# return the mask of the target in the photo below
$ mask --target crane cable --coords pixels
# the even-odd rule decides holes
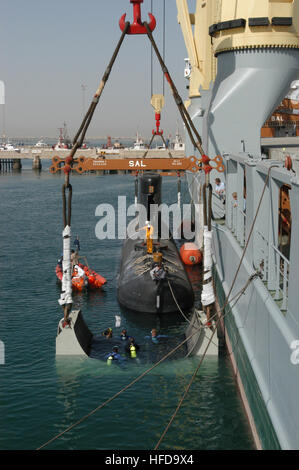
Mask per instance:
[[[165,62],[166,40],[166,11],[165,0],[163,0],[163,18],[162,41],[162,48],[163,62]],[[156,134],[153,130],[153,134],[146,150],[142,158],[146,158],[149,150],[154,139],[156,135],[160,136],[164,145],[168,152],[168,156],[173,159],[173,156],[166,142],[162,132],[158,134]],[[153,87],[154,89],[153,80],[153,44],[151,44],[151,61],[150,59],[151,65],[151,97],[153,97]],[[165,76],[163,72],[162,79],[162,95],[165,96]],[[153,0],[151,0],[151,13],[153,13]]]
[[[118,43],[102,78],[99,86],[85,115],[79,128],[73,140],[73,145],[69,156],[66,158],[65,163],[66,170],[70,170],[74,161],[74,156],[79,147],[81,147],[83,143],[89,126],[96,108],[109,77],[118,54],[125,37],[130,27],[130,22],[126,22]],[[155,52],[163,72],[163,85],[165,78],[168,81],[174,98],[177,105],[193,146],[198,149],[201,155],[205,155],[202,146],[202,141],[192,120],[182,100],[165,64],[165,19],[166,15],[165,8],[165,0],[164,1],[164,18],[163,41],[163,54],[164,58],[162,58],[147,21],[143,23],[146,29],[152,48]],[[153,67],[151,67],[151,76],[153,73]],[[195,134],[197,141],[195,139],[192,132]]]
[[[154,139],[157,134],[155,133],[154,132],[149,143],[146,150],[145,151],[142,157],[142,159],[144,159],[146,158],[152,143]],[[166,142],[162,133],[159,134],[164,144],[164,145],[168,152],[168,154],[170,158],[173,158],[173,156]]]
[[[232,307],[233,308],[238,301],[239,299],[245,292],[253,280],[258,277],[261,277],[261,272],[257,271],[250,276],[245,284],[241,290],[231,298],[230,297],[229,302],[236,300]],[[176,298],[169,280],[168,279],[168,283],[171,294],[176,305],[179,311],[187,323],[188,322],[191,326],[191,322],[189,319],[182,310]],[[219,316],[217,312],[215,314],[210,317],[210,321],[213,321]],[[198,327],[194,325],[192,326],[199,331],[202,329],[202,326]],[[203,326],[205,327],[208,325],[204,324]]]
[[[83,144],[87,131],[100,98],[107,82],[120,49],[126,35],[130,27],[130,22],[126,22],[118,43],[102,78],[99,86],[76,134],[73,140],[73,145],[69,156],[66,158],[65,163],[66,170],[70,170],[74,161],[74,156],[78,148]],[[164,1],[164,14],[163,51],[164,59],[162,58],[147,21],[143,23],[146,29],[152,48],[155,52],[163,72],[163,84],[165,77],[169,84],[174,98],[177,105],[193,146],[198,149],[201,155],[205,155],[202,146],[202,141],[192,120],[182,100],[165,64],[165,19],[166,15],[165,10],[165,0]],[[192,132],[195,134],[197,141],[195,139]],[[153,72],[151,69],[151,76]]]
[[[171,77],[163,59],[159,51],[149,26],[147,22],[143,22],[145,27],[150,41],[157,56],[158,60],[160,64],[165,77],[170,86],[174,99],[177,105],[183,121],[185,125],[189,135],[191,141],[194,147],[198,149],[201,155],[204,155],[201,138],[198,133],[196,128],[185,106]],[[192,132],[195,134],[197,140],[196,142]]]
[[[151,79],[151,96],[153,96],[153,47],[151,44],[151,61],[150,59],[151,67],[150,69],[151,73],[150,72]],[[153,15],[153,0],[151,0],[151,12]]]
[[[63,187],[63,211],[64,227],[70,225],[71,211],[71,200],[72,188],[69,182],[69,176],[74,160],[74,156],[78,148],[82,145],[95,110],[107,82],[125,36],[130,26],[130,22],[126,22],[125,27],[118,42],[114,52],[106,69],[102,78],[99,86],[86,113],[78,130],[73,140],[73,145],[69,155],[66,159],[64,168],[65,176],[65,183]],[[66,216],[66,205],[65,190],[70,189],[70,194],[68,206],[68,216]]]
[[[129,27],[131,23],[127,22],[124,30],[103,76],[99,86],[94,96],[89,108],[73,141],[73,145],[69,155],[66,159],[63,169],[65,176],[65,181],[62,187],[62,203],[63,221],[64,229],[63,233],[64,245],[63,268],[62,289],[61,295],[59,302],[63,309],[65,322],[69,322],[69,316],[72,306],[71,283],[71,270],[69,246],[70,242],[71,230],[72,192],[72,186],[70,183],[70,174],[74,161],[74,156],[78,148],[82,146],[89,126],[95,110],[107,81],[110,75],[113,66],[121,46]],[[66,200],[66,192],[68,189],[68,203]]]
[[[100,84],[95,94],[88,110],[84,118],[78,131],[73,140],[73,145],[70,156],[73,158],[77,150],[82,144],[89,126],[95,110],[103,91],[108,80],[114,64],[120,49],[128,30],[130,26],[130,22],[126,22],[125,27],[118,42],[114,52],[108,65],[101,80]]]
[[[163,60],[165,63],[166,45],[166,11],[165,0],[163,0]],[[163,73],[163,95],[165,95],[165,77]]]
[[[166,41],[166,7],[165,0],[163,0],[163,17],[162,38],[162,51],[163,61],[165,62]],[[150,73],[151,79],[151,96],[153,96],[153,87],[154,89],[153,82],[153,46],[151,43],[151,61],[150,59],[151,67],[151,75]],[[165,94],[165,76],[163,72],[162,83],[162,90],[163,97]],[[153,15],[153,0],[151,0],[151,12]]]

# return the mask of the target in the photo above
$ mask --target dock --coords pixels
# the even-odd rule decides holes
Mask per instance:
[[[0,150],[0,172],[17,171],[22,169],[22,160],[32,160],[32,168],[36,170],[41,170],[43,160],[52,160],[53,157],[57,156],[62,159],[66,158],[69,154],[71,149],[66,149],[54,150],[51,148],[43,148],[21,147],[19,151],[14,151]],[[143,158],[146,150],[132,150],[128,149],[112,150],[108,150],[96,148],[91,148],[89,149],[78,149],[75,158],[78,158],[82,156],[94,159],[98,157],[105,157],[106,159],[133,158]],[[169,157],[168,150],[162,149],[148,149],[147,158],[165,158]],[[170,150],[171,155],[175,158],[185,157],[184,152],[180,150]]]
[[[0,172],[9,172],[15,170],[21,170],[22,166],[21,161],[20,159],[10,158],[3,158],[3,156],[0,160]]]
[[[38,156],[41,160],[46,159],[51,159],[55,156],[59,156],[61,158],[66,158],[70,152],[70,149],[57,150],[53,150],[50,148],[43,148],[39,149],[28,147],[24,147],[18,152],[4,150],[0,152],[0,159],[29,159],[33,160]],[[113,151],[102,149],[92,148],[90,149],[78,149],[75,158],[82,156],[89,158],[94,158],[104,156],[107,158],[140,158],[144,156],[145,150],[136,150],[122,149]],[[148,157],[164,158],[168,156],[168,151],[163,149],[149,149],[147,156]],[[179,151],[169,150],[174,157],[184,157],[184,151]]]

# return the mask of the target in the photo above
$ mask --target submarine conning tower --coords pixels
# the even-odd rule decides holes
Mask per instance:
[[[157,210],[154,210],[153,205],[156,205],[158,210],[158,206],[160,206],[162,199],[162,177],[157,173],[150,172],[146,172],[139,176],[138,203],[143,205],[146,210],[146,220],[141,220],[145,217],[140,212],[139,225],[141,227],[145,225],[146,221],[150,221],[154,224],[155,220],[153,220],[157,215]]]
[[[298,78],[299,72],[299,0],[211,0],[207,1],[197,0],[195,14],[190,14],[186,0],[177,0],[178,19],[182,29],[190,61],[189,96],[188,110],[196,126],[202,134],[204,148],[210,156],[226,153],[247,153],[260,158],[261,153],[260,132],[264,123],[287,93],[292,81]]]

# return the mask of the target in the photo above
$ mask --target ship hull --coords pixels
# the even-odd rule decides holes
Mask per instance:
[[[287,278],[289,293],[288,304],[284,307],[283,298],[283,282],[280,274],[282,255],[273,248],[277,243],[276,239],[265,246],[265,239],[261,244],[259,231],[263,230],[264,237],[271,233],[277,234],[278,217],[269,217],[269,224],[264,223],[267,218],[267,205],[262,206],[255,226],[255,230],[244,257],[244,245],[252,225],[252,207],[255,194],[261,194],[263,188],[258,186],[258,180],[255,167],[247,167],[247,183],[252,182],[253,191],[249,192],[247,187],[247,199],[246,218],[242,217],[234,218],[229,197],[234,189],[231,189],[230,168],[228,164],[226,217],[214,220],[212,224],[213,236],[213,274],[218,314],[222,315],[221,322],[227,346],[228,356],[231,361],[244,406],[257,448],[268,450],[289,450],[298,449],[299,410],[297,404],[297,391],[299,387],[298,367],[292,360],[292,343],[298,336],[298,325],[293,319],[297,310],[293,307],[291,293],[296,281],[296,274]],[[274,190],[268,195],[273,198],[272,207],[278,206],[279,192]],[[190,187],[196,195],[200,194],[200,182],[198,178]],[[292,215],[297,213],[295,186],[293,183]],[[222,313],[222,307],[226,304],[229,293],[231,300]],[[275,261],[280,267],[280,271],[275,268]],[[277,174],[273,175],[273,179],[281,173],[277,169]],[[277,272],[281,283],[277,284]],[[294,250],[289,259],[294,259]],[[213,206],[213,213],[218,213]],[[242,290],[246,287],[242,294],[238,295]],[[286,178],[282,169],[281,174]]]
[[[290,418],[290,412],[298,387],[298,376],[290,360],[289,332],[282,314],[262,280],[258,276],[249,285],[237,303],[228,304],[223,313],[225,333],[227,338],[234,369],[239,379],[239,384],[243,392],[243,401],[251,416],[249,420],[257,446],[265,450],[286,449],[298,449],[297,433],[292,433],[296,426],[296,408]],[[214,242],[215,252],[214,279],[216,294],[220,308],[224,305],[227,296],[242,255],[242,249],[228,229],[215,223],[214,230]],[[242,264],[231,297],[240,291],[253,273],[252,267],[245,258]]]

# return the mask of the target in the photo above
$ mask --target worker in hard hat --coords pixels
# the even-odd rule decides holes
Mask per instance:
[[[145,239],[147,247],[147,252],[148,254],[152,254],[153,252],[153,240],[154,228],[149,221],[147,221],[145,226],[139,229],[141,230],[145,230],[146,236],[145,234]]]
[[[146,234],[147,252],[148,254],[152,254],[153,252],[153,235],[154,229],[150,222],[148,222],[146,228]]]

